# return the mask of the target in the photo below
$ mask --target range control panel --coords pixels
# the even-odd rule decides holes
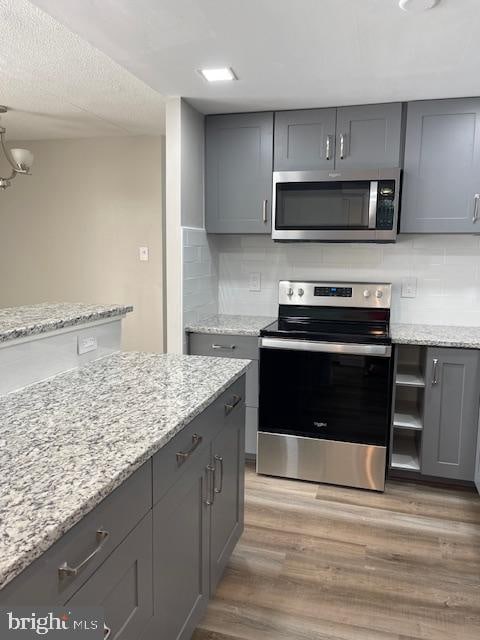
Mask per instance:
[[[302,281],[304,282],[284,280],[279,283],[279,305],[311,306],[336,306],[370,308],[390,308],[391,300],[391,283],[367,283],[363,282],[353,283],[337,283]]]

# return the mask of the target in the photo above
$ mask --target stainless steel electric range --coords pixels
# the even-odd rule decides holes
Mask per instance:
[[[389,329],[391,296],[391,284],[281,281],[279,285],[279,319],[260,332],[260,386],[257,473],[384,491],[391,413],[392,379],[392,349]]]

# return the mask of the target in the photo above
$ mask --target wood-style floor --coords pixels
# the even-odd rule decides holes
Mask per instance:
[[[480,640],[480,498],[474,491],[434,487],[397,481],[388,483],[386,492],[382,494],[259,476],[249,466],[246,479],[246,527],[204,620],[193,636],[196,640]]]

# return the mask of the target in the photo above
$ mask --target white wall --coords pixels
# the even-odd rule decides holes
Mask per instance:
[[[388,245],[320,244],[276,244],[267,236],[216,236],[215,240],[218,253],[219,301],[219,313],[236,314],[277,315],[278,293],[276,288],[280,279],[366,281],[384,281],[393,283],[392,320],[406,322],[480,325],[480,237],[471,235],[405,235],[401,234],[396,244]],[[417,298],[400,298],[401,279],[407,276],[416,276],[418,285]],[[261,273],[261,292],[250,292],[248,286],[248,275],[255,272]]]
[[[19,176],[5,192],[0,192],[0,306],[4,307],[48,301],[72,301],[133,304],[135,309],[124,322],[123,348],[154,351],[163,351],[162,195],[164,170],[162,159],[164,139],[160,137],[123,137],[119,138],[22,142],[36,154],[33,175],[28,177]],[[138,258],[138,246],[149,246],[151,260],[141,263]],[[6,170],[2,164],[0,173]]]

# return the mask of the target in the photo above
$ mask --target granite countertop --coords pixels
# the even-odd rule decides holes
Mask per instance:
[[[480,326],[473,327],[437,325],[391,323],[390,329],[392,341],[397,344],[404,344],[437,346],[466,348],[480,348]]]
[[[276,319],[272,317],[261,316],[233,315],[221,314],[209,317],[197,323],[189,325],[185,328],[185,332],[198,333],[203,333],[221,335],[234,335],[259,336],[260,330],[273,322]]]
[[[237,379],[242,375],[250,361],[246,360],[165,354],[119,353],[19,391],[0,397],[0,589],[37,558],[127,478]]]
[[[44,303],[34,305],[4,308],[0,308],[0,343],[36,335],[99,320],[123,315],[133,310],[133,306],[119,305],[102,305],[78,303]]]

